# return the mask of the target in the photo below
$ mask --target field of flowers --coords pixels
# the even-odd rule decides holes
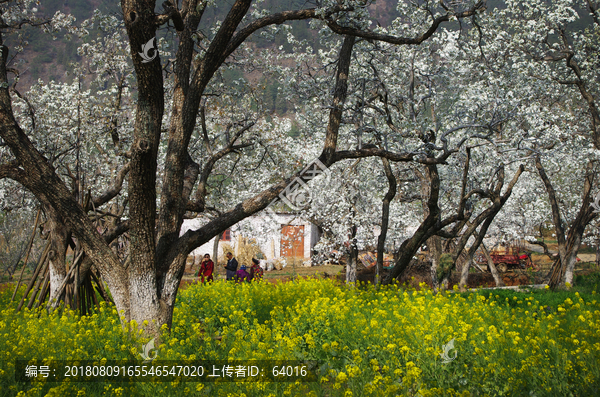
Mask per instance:
[[[184,396],[282,396],[293,395],[316,396],[438,396],[591,396],[600,394],[600,304],[595,293],[541,291],[533,293],[499,291],[435,294],[428,290],[413,291],[395,287],[376,289],[370,286],[347,287],[328,280],[311,279],[279,284],[268,283],[240,285],[218,282],[212,285],[193,285],[180,293],[171,332],[162,334],[157,355],[166,360],[296,360],[316,361],[317,382],[245,382],[193,383],[189,382],[87,383],[17,383],[14,376],[15,358],[64,360],[107,359],[139,360],[140,347],[150,340],[140,335],[133,323],[129,332],[123,330],[113,307],[104,306],[93,316],[80,317],[71,312],[53,313],[27,311],[15,313],[8,289],[0,293],[0,396],[149,396],[153,395]],[[447,356],[456,359],[443,363],[443,346],[454,338],[454,348]]]

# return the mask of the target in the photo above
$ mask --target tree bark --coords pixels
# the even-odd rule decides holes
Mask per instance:
[[[439,286],[437,271],[440,258],[442,254],[441,243],[441,238],[438,236],[431,236],[425,242],[429,252],[428,257],[431,261],[430,273],[434,292],[438,292]],[[427,175],[420,172],[416,169],[416,173],[419,178],[420,182],[421,197],[430,197],[431,193],[431,182],[428,178]],[[413,94],[414,90],[414,81],[413,83],[414,74],[411,69],[411,84],[410,89],[412,101],[410,102],[414,102]],[[429,215],[429,208],[424,202],[423,210],[426,219]],[[416,122],[414,107],[411,103],[410,112],[412,117]]]
[[[432,282],[433,291],[436,292],[439,290],[439,280],[437,274],[438,267],[440,262],[440,258],[442,254],[442,240],[440,236],[433,236],[428,239],[426,243],[429,249],[429,258],[431,262],[430,274]]]
[[[147,319],[157,319],[160,324],[161,308],[157,283],[155,246],[156,204],[156,178],[158,146],[160,142],[164,101],[163,76],[159,54],[151,62],[144,62],[138,53],[148,41],[155,37],[157,28],[154,12],[155,1],[123,0],[121,4],[137,81],[138,95],[131,153],[128,188],[130,227],[130,242],[129,265],[127,269],[128,283],[120,293],[129,297],[130,319],[140,324]]]
[[[489,252],[484,243],[482,241],[481,246],[481,248],[484,255],[493,278],[494,278],[496,286],[500,287],[505,285],[503,281],[502,276],[498,273],[497,269]]]
[[[357,279],[356,275],[358,256],[358,251],[356,243],[356,236],[357,228],[355,224],[351,228],[348,250],[348,259],[346,267],[346,284],[355,284]]]
[[[221,238],[221,234],[217,234],[215,237],[214,243],[213,246],[213,260],[215,264],[215,265],[218,269],[218,258],[219,246],[219,242]]]
[[[578,250],[586,227],[592,219],[596,216],[590,204],[592,200],[591,193],[594,177],[592,161],[587,163],[587,174],[584,182],[582,198],[582,203],[575,219],[567,232],[564,227],[555,190],[543,167],[540,157],[536,156],[535,161],[536,167],[544,185],[551,205],[553,222],[558,244],[559,258],[554,263],[551,272],[551,276],[549,284],[552,289],[563,287],[568,283],[572,285],[573,279],[573,273]]]
[[[506,189],[504,195],[500,195],[500,194],[504,180],[504,167],[501,167],[499,171],[498,183],[494,192],[492,206],[488,210],[484,211],[485,219],[479,231],[475,236],[475,242],[469,249],[467,255],[467,260],[463,268],[459,288],[463,291],[466,287],[469,268],[473,260],[476,251],[480,245],[496,215],[497,215],[512,193],[512,190],[525,168],[521,165]]]
[[[440,182],[436,164],[425,165],[426,171],[425,175],[429,186],[429,194],[427,202],[427,215],[417,230],[411,238],[404,241],[398,251],[400,253],[399,257],[391,271],[385,279],[384,284],[388,284],[394,279],[398,277],[408,266],[411,260],[423,243],[436,232],[444,226],[439,222],[440,214],[440,210],[438,205]]]
[[[50,250],[49,258],[50,276],[50,301],[58,298],[56,295],[57,289],[65,277],[67,272],[66,267],[66,253],[68,246],[68,241],[70,238],[67,227],[58,213],[50,206],[44,206],[44,211],[47,217],[47,222],[50,230],[49,234]]]
[[[377,250],[376,275],[375,276],[375,285],[379,284],[383,269],[385,245],[389,224],[389,210],[391,201],[393,200],[396,194],[397,182],[388,159],[382,158],[382,162],[388,182],[388,189],[383,199],[382,206],[381,231],[378,237]]]
[[[469,271],[474,257],[474,251],[473,253],[471,249],[467,252],[467,256],[461,270],[461,275],[459,283],[459,287],[462,292],[466,291],[466,286],[467,284]]]

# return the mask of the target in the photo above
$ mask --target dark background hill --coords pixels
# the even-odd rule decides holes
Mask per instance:
[[[70,69],[69,64],[79,60],[77,49],[81,42],[78,38],[67,40],[64,33],[58,35],[55,41],[50,35],[44,33],[38,28],[23,26],[23,37],[28,43],[22,53],[17,54],[11,66],[19,70],[20,78],[17,88],[23,93],[39,79],[46,81],[68,82],[73,78],[66,73]],[[84,20],[90,18],[95,10],[121,18],[120,2],[116,0],[44,0],[38,7],[38,16],[52,17],[57,10],[74,15],[77,26]],[[396,10],[397,0],[380,0],[371,6],[371,13],[375,23],[385,26],[400,15]],[[205,34],[210,32],[209,28],[216,20],[221,19],[230,8],[235,0],[218,0],[216,6],[206,9],[200,28]],[[300,9],[314,6],[312,1],[302,0],[266,0],[261,6],[275,12],[290,9]],[[318,47],[317,32],[309,28],[309,21],[292,21],[293,34],[299,39],[307,39]],[[283,46],[284,50],[291,50],[285,35],[281,34],[272,39],[267,39],[256,33],[251,40],[259,49],[271,46]],[[275,83],[266,90],[272,94],[266,99],[270,101],[274,111],[280,112],[284,109],[278,109],[274,98],[277,88]],[[19,44],[13,36],[7,36],[6,44],[11,50],[11,56],[15,55],[14,48]],[[488,11],[503,6],[503,0],[488,0]],[[583,19],[576,24],[585,24],[589,16],[587,12],[579,10]],[[157,13],[162,11],[162,6],[159,0],[156,11]],[[228,77],[239,78],[241,73]]]
[[[69,70],[69,64],[80,60],[76,50],[82,41],[77,38],[67,39],[64,33],[57,35],[57,39],[53,40],[51,35],[44,33],[38,28],[23,26],[23,38],[27,43],[22,53],[15,56],[13,66],[19,70],[20,74],[18,89],[23,92],[38,80],[64,82],[69,81],[73,78],[65,73]],[[83,21],[91,17],[95,9],[107,14],[114,15],[120,18],[121,12],[119,2],[114,0],[45,0],[37,7],[39,16],[50,17],[58,11],[75,16],[77,26]],[[211,25],[217,20],[223,17],[233,4],[233,0],[218,1],[217,6],[206,9],[200,29],[204,32],[208,32]],[[385,0],[372,7],[378,22],[384,26],[396,17],[397,13],[394,6],[397,2],[390,0]],[[290,9],[299,9],[312,6],[305,0],[266,0],[262,6],[274,12]],[[292,25],[295,36],[300,39],[308,39],[316,43],[316,32],[310,30],[308,21],[293,21]],[[283,45],[285,49],[289,49],[285,35],[281,34],[275,37],[274,41],[255,35],[251,40],[260,48]],[[15,55],[14,48],[20,44],[14,37],[7,37],[6,44],[11,50],[11,55]],[[158,1],[157,12],[162,11],[162,7]]]
[[[15,57],[15,66],[20,72],[20,77],[18,89],[25,91],[39,79],[46,81],[65,81],[69,78],[65,74],[69,67],[69,62],[78,61],[77,48],[82,42],[77,39],[67,40],[64,33],[58,34],[56,41],[49,35],[36,28],[24,25],[23,30],[23,39],[28,42],[23,52]],[[58,11],[75,16],[77,25],[91,17],[95,9],[99,9],[103,12],[117,15],[120,9],[118,2],[107,0],[44,0],[38,7],[38,16],[51,17]],[[15,55],[13,48],[19,44],[12,35],[7,40],[7,45],[11,51],[11,55]]]

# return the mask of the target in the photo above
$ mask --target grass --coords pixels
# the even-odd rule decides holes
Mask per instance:
[[[591,302],[597,299],[596,291],[600,291],[600,271],[583,275],[576,275],[574,279],[574,285],[568,290],[549,291],[545,289],[533,289],[524,291],[504,289],[491,290],[478,290],[476,293],[498,302],[506,302],[509,307],[516,307],[526,298],[532,297],[542,306],[544,306],[544,310],[556,312],[559,306],[567,299],[572,299],[573,295],[575,294],[586,302]]]

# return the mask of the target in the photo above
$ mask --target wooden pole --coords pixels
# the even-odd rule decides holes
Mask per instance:
[[[79,293],[79,279],[80,275],[79,268],[80,268],[79,263],[75,264],[74,262],[75,271],[75,275],[73,286],[73,301],[71,306],[73,310],[75,310],[80,307],[79,302],[80,298]]]
[[[36,309],[40,307],[42,303],[46,300],[46,298],[49,293],[49,278],[50,272],[48,272],[40,295],[37,303],[35,307]]]
[[[49,294],[50,288],[46,288],[42,293],[40,297],[40,299],[36,305],[36,309],[40,307],[45,301],[49,296]]]
[[[93,302],[96,307],[99,307],[99,303],[97,298],[95,290],[93,287],[91,280],[91,276],[89,276],[87,280],[88,288],[88,290],[91,296]]]
[[[17,309],[17,313],[22,308],[23,304],[29,293],[33,287],[42,268],[44,268],[45,271],[47,260],[42,263],[38,264],[33,276],[28,285],[27,289],[20,302]]]
[[[79,287],[78,286],[79,306],[79,310],[81,315],[86,315],[86,292],[84,287],[83,285]]]
[[[96,305],[96,301],[94,298],[95,293],[90,281],[92,277],[88,274],[85,279],[83,286],[84,286],[84,290],[86,295],[86,299],[88,307],[87,306],[87,310],[91,315],[92,308]]]
[[[34,239],[38,224],[41,211],[41,205],[37,213],[35,222],[32,234],[29,243],[22,270],[20,274],[19,279],[16,286],[11,299],[11,302],[14,301],[16,294],[21,282],[27,263],[31,250]]]
[[[108,294],[105,290],[100,279],[95,275],[93,271],[90,272],[92,279],[93,279],[97,286],[101,296],[107,302],[114,303]]]
[[[72,285],[68,284],[65,286],[64,293],[64,298],[63,298],[65,305],[63,306],[67,307],[71,307],[72,309]],[[72,279],[72,274],[71,277]]]
[[[40,268],[46,260],[47,258],[47,256],[51,245],[49,240],[45,248],[38,261],[36,267],[36,269]],[[16,294],[16,290],[15,288],[15,292]],[[14,298],[14,293],[13,296]]]
[[[28,303],[27,308],[31,310],[35,301],[35,299],[38,295],[46,281],[49,280],[49,267],[47,264],[42,274],[42,278],[39,279],[39,281],[36,286]]]
[[[82,259],[84,252],[82,251],[76,259],[73,265],[69,270],[63,281],[61,285],[57,291],[56,300],[55,302],[50,302],[52,308],[56,308],[61,300],[63,293],[65,293],[68,282],[73,276],[75,268],[77,267],[80,260]],[[65,304],[68,297],[65,295]]]

